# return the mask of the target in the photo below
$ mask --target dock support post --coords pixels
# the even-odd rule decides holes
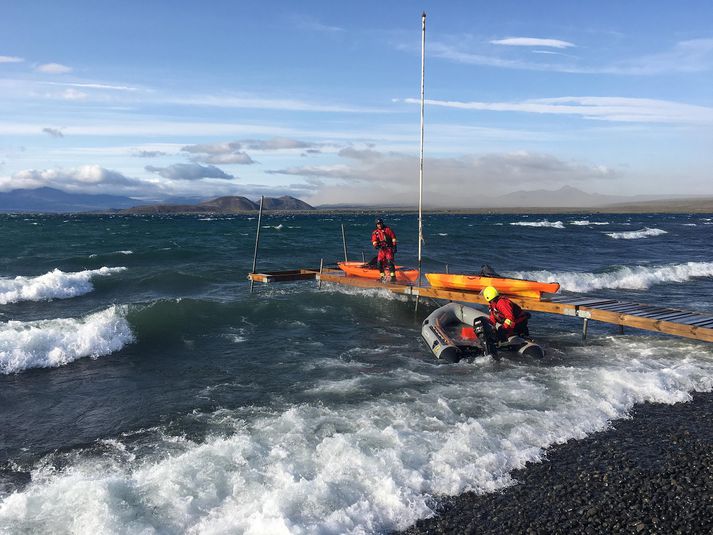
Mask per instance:
[[[619,326],[619,334],[622,335],[624,334],[624,326],[625,325],[621,324]]]
[[[320,261],[319,277],[318,288],[319,289],[321,290],[322,280],[321,276],[323,272],[323,258],[321,258]]]
[[[588,318],[584,318],[583,323],[582,336],[582,340],[583,342],[587,340],[586,339],[588,331],[588,323],[589,319]]]
[[[341,228],[343,241],[344,257],[344,261],[348,263],[348,255],[346,238],[345,233],[344,225],[342,224],[341,223]]]
[[[261,219],[263,208],[263,204],[264,196],[261,196],[259,210],[255,244],[254,255],[252,270],[253,276],[256,272],[256,263],[258,251],[261,223]],[[254,284],[254,278],[251,277],[250,289],[250,293],[252,293]]]

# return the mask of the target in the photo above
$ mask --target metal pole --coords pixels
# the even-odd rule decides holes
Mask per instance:
[[[318,289],[321,289],[322,281],[321,276],[323,272],[323,258],[321,258],[320,261],[319,278]]]
[[[344,257],[344,261],[348,263],[348,258],[347,245],[344,226],[345,225],[341,224],[342,235],[343,241]]]
[[[421,98],[420,117],[420,149],[419,172],[419,196],[418,219],[418,288],[421,288],[422,252],[423,235],[422,212],[423,184],[424,139],[424,120],[425,98],[425,45],[426,23],[426,13],[422,12],[422,46],[421,69],[421,83],[420,94]],[[418,310],[418,297],[417,295],[415,309]]]
[[[583,323],[582,338],[583,342],[586,341],[587,334],[588,332],[588,318],[584,318]]]
[[[256,235],[256,239],[254,252],[254,256],[252,270],[253,276],[256,272],[256,263],[258,251],[261,224],[261,220],[263,205],[264,196],[261,196],[260,203],[258,219]],[[251,276],[250,292],[252,293],[254,284],[254,280]]]
[[[362,263],[366,264],[365,255],[364,251],[362,249]]]

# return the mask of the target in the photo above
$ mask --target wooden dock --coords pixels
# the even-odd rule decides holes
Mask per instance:
[[[583,336],[586,336],[588,324],[590,320],[699,340],[713,342],[713,315],[648,304],[642,304],[585,295],[555,295],[551,297],[539,299],[508,296],[525,310],[583,318]],[[365,278],[346,276],[340,269],[304,269],[274,272],[248,274],[248,278],[255,282],[271,282],[305,280],[314,280],[355,287],[387,290],[393,293],[412,296],[470,303],[487,304],[479,292],[445,289],[396,283],[387,284]]]

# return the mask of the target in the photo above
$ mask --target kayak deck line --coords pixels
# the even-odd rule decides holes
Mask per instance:
[[[713,314],[618,300],[587,295],[556,295],[539,299],[514,295],[507,296],[525,310],[581,318],[583,322],[583,338],[586,338],[589,320],[709,342],[713,342]],[[413,283],[383,283],[379,281],[360,277],[348,276],[341,270],[332,268],[312,269],[300,269],[247,274],[249,280],[262,283],[313,280],[354,287],[386,290],[396,294],[419,297],[424,297],[469,303],[488,304],[479,292],[419,286]]]

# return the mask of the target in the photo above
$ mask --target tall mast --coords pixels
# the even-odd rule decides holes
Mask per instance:
[[[421,80],[420,97],[421,95],[420,120],[420,152],[419,175],[419,196],[418,219],[418,286],[421,287],[422,244],[423,244],[422,204],[423,194],[423,174],[424,152],[424,130],[425,74],[425,44],[426,22],[426,13],[422,12],[422,37]]]

